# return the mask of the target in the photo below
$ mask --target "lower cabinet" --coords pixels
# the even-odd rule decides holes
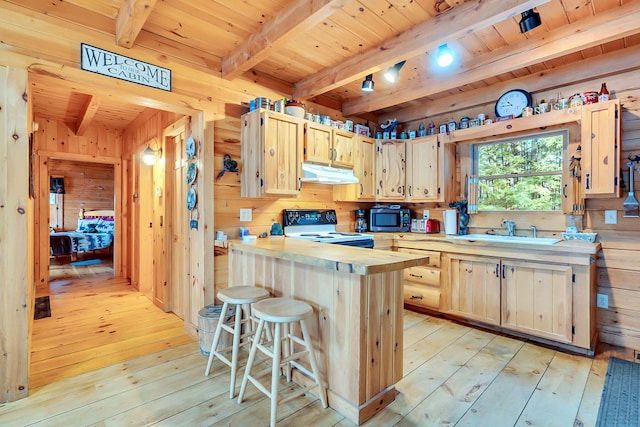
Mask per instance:
[[[502,261],[501,267],[502,293],[502,326],[514,330],[564,343],[572,343],[573,300],[572,289],[572,267],[568,265],[560,265],[515,261]]]
[[[455,254],[450,254],[449,282],[451,298],[450,312],[472,319],[496,325],[500,324],[501,320],[500,311],[501,307],[500,289],[501,285],[500,274],[500,259],[488,259],[480,257]]]
[[[443,310],[443,298],[441,284],[441,252],[416,249],[399,248],[397,252],[411,253],[429,256],[429,264],[422,266],[411,267],[404,270],[404,297],[405,303],[436,310]]]

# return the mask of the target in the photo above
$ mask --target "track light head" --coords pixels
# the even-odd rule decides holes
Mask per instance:
[[[389,68],[385,71],[384,76],[387,81],[391,83],[394,83],[398,78],[400,69],[405,65],[406,61],[407,60],[404,60],[400,62],[395,64],[394,66]]]
[[[521,13],[521,19],[519,23],[521,33],[527,32],[541,25],[541,21],[540,14],[536,12],[532,9],[530,9]]]
[[[362,83],[361,90],[364,92],[373,92],[374,90],[374,85],[373,76],[374,75],[370,74],[366,76],[365,81],[364,79]]]

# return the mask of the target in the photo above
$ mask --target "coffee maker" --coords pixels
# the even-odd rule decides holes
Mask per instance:
[[[359,209],[355,211],[356,223],[355,227],[355,231],[360,233],[367,232],[368,230],[368,226],[366,216],[366,210],[362,209]]]

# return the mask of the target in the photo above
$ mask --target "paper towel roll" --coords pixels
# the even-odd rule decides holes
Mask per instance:
[[[445,233],[449,235],[453,235],[457,234],[458,225],[457,214],[457,210],[444,210],[444,225]]]

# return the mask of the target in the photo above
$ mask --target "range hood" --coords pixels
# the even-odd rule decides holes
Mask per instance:
[[[303,177],[299,180],[302,182],[307,182],[333,185],[358,183],[359,181],[357,177],[355,177],[353,170],[337,168],[309,163],[303,163],[302,165]]]

